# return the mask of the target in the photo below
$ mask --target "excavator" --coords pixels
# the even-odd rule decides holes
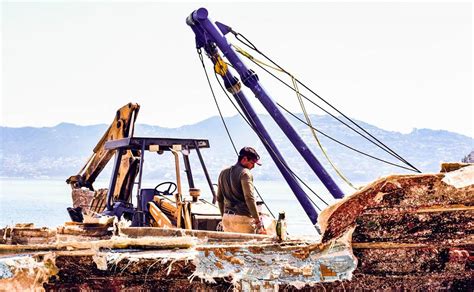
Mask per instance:
[[[68,211],[73,221],[82,221],[82,212],[86,213],[93,212],[99,213],[105,208],[105,198],[107,194],[107,189],[94,190],[93,184],[98,176],[112,158],[115,152],[104,147],[106,142],[110,140],[123,138],[133,136],[134,126],[140,107],[137,103],[128,103],[117,110],[115,117],[111,124],[93,149],[93,153],[81,169],[77,174],[69,177],[66,181],[72,188],[72,196],[74,208],[68,208]],[[132,185],[129,183],[135,179],[137,169],[139,152],[135,151],[128,151],[122,156],[121,169],[116,180],[115,191],[111,195],[116,199],[120,193],[130,193]]]
[[[73,208],[67,208],[71,219],[79,224],[95,222],[94,218],[106,217],[110,218],[114,216],[131,221],[131,226],[145,226],[156,227],[210,230],[214,231],[218,229],[221,218],[219,210],[215,204],[216,196],[214,188],[202,156],[200,149],[209,148],[209,141],[202,139],[163,138],[151,137],[134,137],[134,126],[140,106],[134,103],[129,103],[117,110],[114,120],[94,148],[93,153],[78,173],[70,177],[65,181],[72,187]],[[172,155],[176,176],[176,182],[169,181],[158,183],[155,188],[143,188],[143,173],[145,158],[145,154],[151,152],[159,153],[158,157]],[[200,197],[201,190],[196,188],[191,168],[190,157],[192,151],[196,151],[213,198],[212,203]],[[108,189],[94,189],[93,184],[97,177],[115,155],[111,179]],[[182,189],[180,163],[180,153],[182,157],[189,188],[189,197],[185,197]],[[133,190],[137,191],[136,199],[133,205]]]

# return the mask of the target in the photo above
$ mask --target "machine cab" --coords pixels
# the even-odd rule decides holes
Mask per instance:
[[[108,193],[105,214],[120,217],[124,217],[132,221],[132,226],[145,226],[167,228],[177,228],[207,230],[217,231],[221,216],[218,208],[215,204],[216,196],[214,188],[203,159],[200,149],[209,147],[209,141],[202,139],[152,138],[131,137],[106,142],[105,149],[116,150],[114,165]],[[163,180],[157,182],[155,188],[143,187],[144,169],[145,161],[157,159],[169,161],[170,153],[174,159],[175,181]],[[205,190],[196,188],[190,161],[191,151],[196,152],[208,186]],[[184,190],[181,178],[180,159],[182,159],[186,176],[188,189]],[[207,197],[212,197],[212,201],[203,198],[202,193],[207,191]],[[136,206],[132,204],[134,192],[136,192]],[[121,186],[120,191],[115,190],[116,186]],[[158,153],[153,158],[150,152]]]

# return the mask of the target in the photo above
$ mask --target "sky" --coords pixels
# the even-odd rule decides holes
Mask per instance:
[[[263,51],[347,115],[385,129],[407,133],[416,128],[443,129],[474,137],[472,85],[472,3],[390,2],[266,2],[262,3],[246,2],[116,2],[112,1],[52,2],[3,2],[1,6],[1,126],[15,127],[32,126],[36,127],[53,126],[63,122],[87,125],[111,122],[116,109],[131,101],[142,105],[137,123],[174,127],[195,123],[218,114],[196,52],[193,34],[184,19],[194,10],[202,6],[208,8],[211,20],[223,22],[244,35]],[[274,100],[297,112],[301,112],[295,94],[284,89],[263,73],[258,73],[262,83]],[[214,81],[213,85],[225,116],[232,116],[236,113]],[[265,112],[252,94],[247,92],[252,103],[260,114]],[[308,104],[308,111],[318,114],[322,113]],[[210,61],[205,59],[209,72],[211,68]],[[233,37],[229,37],[230,42],[238,44]]]

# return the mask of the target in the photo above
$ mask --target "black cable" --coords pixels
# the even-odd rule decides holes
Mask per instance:
[[[379,147],[383,148],[384,147],[400,160],[411,167],[417,172],[422,173],[414,166],[389,147],[382,142],[366,130],[327,101],[299,80],[297,78],[293,77],[297,82],[325,103],[338,113],[342,115],[345,118],[372,138],[379,143],[380,143]],[[269,61],[280,69],[289,76],[293,76],[285,70],[279,65],[266,55],[258,49],[256,47],[253,43],[244,36],[242,34],[231,31],[234,35],[238,41],[255,51],[264,57]],[[244,42],[238,37],[240,36],[245,39],[246,42]],[[314,102],[306,98],[307,100],[316,105]],[[383,147],[380,146],[381,144]]]
[[[254,132],[263,142],[269,146],[269,142],[257,132],[251,124],[241,112],[239,109],[234,103],[221,83],[215,72],[215,77],[221,88],[233,106],[239,114]],[[310,187],[295,173],[290,169],[288,165],[286,165],[283,161],[279,160],[284,167],[294,176],[307,188],[327,206],[329,206],[329,204],[325,201]],[[321,210],[317,204],[306,194],[307,197],[320,212]],[[234,68],[232,64],[226,63],[230,67]],[[273,152],[275,154],[274,150],[270,147],[269,147]],[[274,156],[278,158],[277,154]],[[227,80],[229,82],[230,82],[228,78]]]
[[[333,109],[365,133],[375,140],[378,144],[371,140],[370,141],[382,149],[383,149],[399,160],[412,167],[414,171],[421,173],[421,171],[414,166],[397,153],[366,130],[357,123],[340,111],[330,103],[323,98],[307,86],[302,82],[296,78],[292,76],[295,80],[297,82]],[[252,44],[252,46],[247,45],[248,47],[253,48],[259,53],[289,76],[291,76],[291,74],[285,70],[262,52],[259,50]],[[309,98],[305,97],[311,103],[321,109],[322,108]],[[355,130],[351,127],[348,127],[353,130]],[[344,125],[348,126],[347,124],[343,123]],[[341,122],[337,117],[336,119]],[[361,135],[357,130],[356,132]],[[323,109],[326,112],[328,111]],[[333,115],[330,116],[334,117]]]
[[[316,131],[331,140],[345,147],[358,153],[366,156],[379,161],[382,162],[404,169],[408,170],[413,171],[413,169],[400,165],[390,162],[380,158],[376,157],[364,152],[350,146],[338,140],[311,126],[307,123],[298,117],[293,113],[283,106],[281,104],[277,103],[278,106],[284,110],[289,114],[302,123]]]
[[[246,120],[244,116],[238,109],[235,105],[217,76],[215,71],[215,76],[221,88],[233,106],[254,132],[258,135],[262,142],[266,144],[268,148],[275,154],[274,149],[270,146],[268,141],[258,133],[250,123],[250,122]],[[288,165],[279,159],[278,155],[275,155],[280,161],[283,167],[284,167],[304,185],[317,197],[324,203],[328,206],[329,204],[326,202],[315,192],[298,176],[290,169]],[[313,201],[309,195],[303,192],[307,199],[321,212],[321,208]],[[317,232],[321,235],[321,232],[316,223],[314,226]],[[252,118],[245,107],[242,108],[245,110],[249,118]],[[225,75],[227,82],[231,83],[227,75]]]
[[[329,103],[327,102],[316,93],[304,84],[297,79],[295,77],[295,80],[305,88],[308,90],[327,104],[337,112],[352,123],[361,130],[383,146],[386,149],[392,153],[403,162],[414,169],[416,172],[421,173],[421,171],[405,159],[392,149],[378,139],[350,118],[333,106]],[[316,104],[312,101],[309,101],[314,104]]]
[[[269,145],[268,141],[259,135],[256,130],[235,105],[217,76],[217,72],[214,72],[216,78],[221,88],[231,103],[240,115],[244,120],[259,137],[265,144]],[[329,207],[329,204],[323,199],[310,187],[297,175],[284,163],[280,161],[285,168],[293,175],[320,200]],[[273,217],[275,217],[266,203],[263,198],[258,191],[254,185],[254,188],[261,199]],[[311,203],[321,212],[321,208],[305,193],[306,196]],[[209,85],[212,89],[212,87],[209,81]],[[268,148],[274,151],[271,147]],[[226,80],[230,83],[229,79]],[[224,124],[226,122],[223,120]],[[200,53],[200,50],[197,51]],[[224,77],[228,78],[227,76]],[[206,73],[207,75],[207,70]]]
[[[400,160],[399,157],[395,156],[395,155],[379,145],[369,138],[361,133],[356,129],[355,129],[351,126],[334,115],[311,100],[302,93],[298,93],[304,98],[323,111],[350,129],[358,134],[365,139],[389,154],[390,155]],[[261,65],[254,61],[255,60],[250,59],[251,61],[273,77],[292,90],[296,92],[294,88],[277,76]],[[415,168],[416,169],[400,166],[401,167],[408,170],[416,172],[420,172]],[[390,164],[398,166],[397,164],[388,163]],[[406,162],[402,160],[401,161],[403,162],[407,163]],[[383,160],[377,159],[378,160],[382,161]]]
[[[234,142],[231,136],[226,123],[224,119],[218,103],[212,86],[203,60],[202,53],[200,49],[197,50],[197,51],[204,71],[211,91],[213,96],[214,101],[219,113],[222,122],[224,126],[227,133],[229,139],[233,147],[236,156],[238,156],[238,152]],[[267,209],[270,213],[273,218],[275,218],[275,216],[271,210],[266,203],[258,190],[254,184],[254,188],[256,192],[262,201],[265,205]]]
[[[269,143],[265,138],[258,134],[258,133],[251,124],[245,117],[243,113],[241,113],[237,106],[233,103],[232,99],[230,98],[222,85],[218,79],[217,79],[219,84],[224,92],[225,92],[227,97],[239,114],[246,122],[249,126],[261,140],[262,142],[268,146],[269,146]],[[287,164],[282,161],[276,156],[284,167],[294,176],[309,190],[320,200],[327,206],[329,206],[329,204],[323,199],[309,186],[295,173],[291,170]],[[321,208],[306,194],[305,194],[307,197],[316,208],[321,212]],[[270,147],[268,148],[275,154],[274,150]]]
[[[374,159],[388,164],[394,166],[407,170],[417,172],[417,169],[410,168],[381,159],[356,149],[333,138],[313,127],[310,127],[330,139],[356,152]],[[362,137],[389,154],[400,160],[399,158],[395,156],[384,148],[379,146],[379,145],[343,121],[312,101],[303,94],[299,93],[304,98],[309,101],[329,115],[343,124],[358,134]],[[296,92],[294,88],[274,74],[258,63],[251,59],[251,61],[273,77],[278,80],[292,90]],[[310,126],[305,122],[300,119],[277,102],[278,106],[286,111],[305,125]]]
[[[217,80],[221,88],[224,92],[227,97],[239,114],[261,140],[264,143],[268,146],[269,146],[269,142],[256,131],[249,121],[245,118],[244,114],[240,111],[236,105],[235,105],[217,76],[217,74],[215,74]],[[294,176],[309,190],[321,201],[328,206],[330,205],[323,199],[295,173],[291,170],[287,164],[280,160],[281,164]],[[320,212],[321,208],[306,194],[307,197]],[[274,151],[271,147],[267,147],[270,149],[274,152]],[[274,156],[278,158],[277,154]]]
[[[237,154],[237,149],[231,136],[227,126],[225,122],[221,111],[218,103],[213,89],[204,63],[202,54],[201,49],[198,49],[197,51],[200,60],[206,77],[215,103],[225,129],[227,133],[229,139],[236,154]]]

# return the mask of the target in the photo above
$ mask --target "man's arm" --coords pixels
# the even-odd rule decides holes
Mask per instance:
[[[256,205],[254,194],[253,177],[250,171],[243,171],[240,178],[246,204],[250,212],[252,217],[258,222],[259,222],[259,216]]]
[[[220,175],[219,174],[218,183],[217,200],[221,216],[223,216],[224,212],[224,203],[223,188],[222,175],[222,171]]]

